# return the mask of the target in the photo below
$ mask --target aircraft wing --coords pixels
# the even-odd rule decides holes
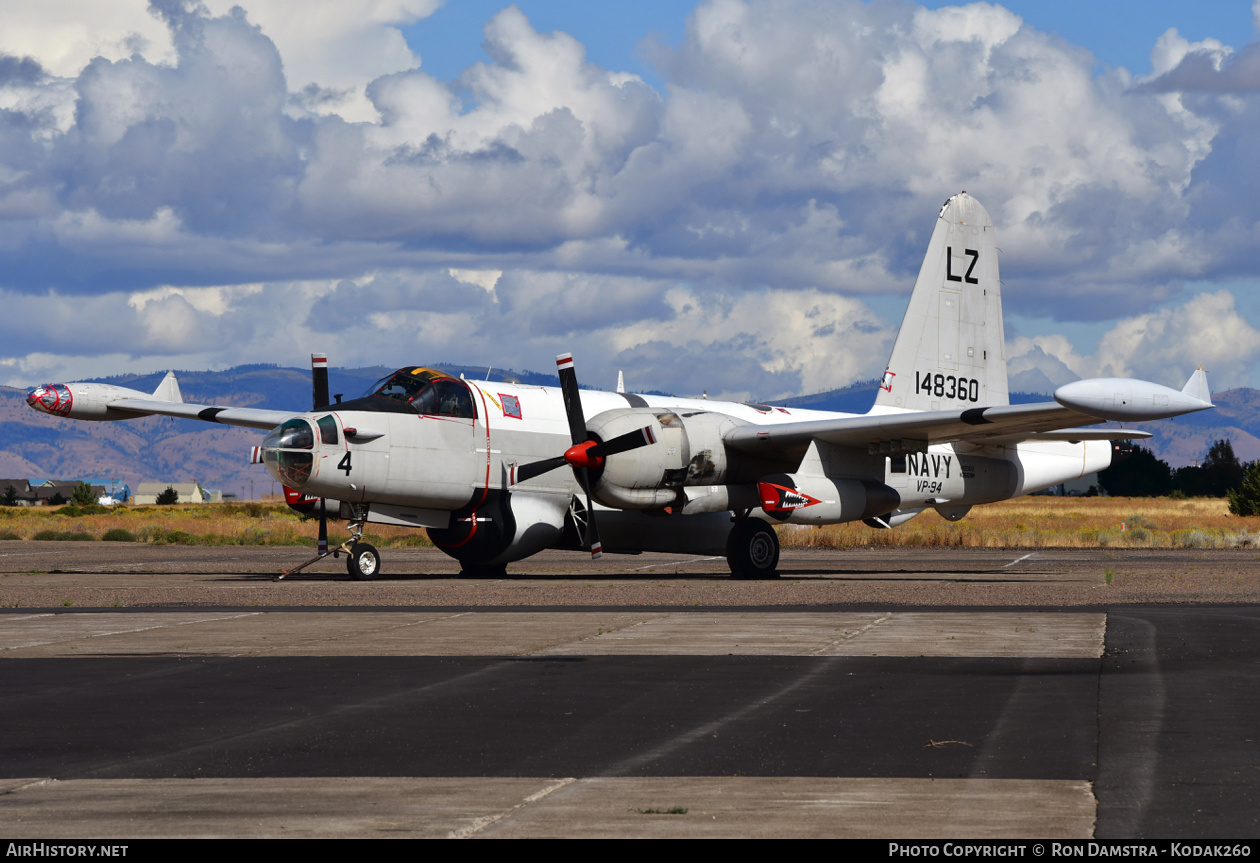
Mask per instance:
[[[1100,440],[1146,437],[1144,433],[1119,429],[1077,429],[1110,420],[1139,421],[1172,417],[1212,407],[1205,373],[1200,366],[1180,392],[1146,381],[1113,378],[1080,380],[1058,388],[1051,402],[931,411],[890,410],[859,416],[768,425],[744,425],[733,430],[723,438],[728,446],[752,454],[796,451],[815,439],[841,446],[858,447],[899,440],[899,449],[907,449],[906,441],[926,444],[962,441],[980,444],[1043,440]]]
[[[778,450],[792,450],[806,445],[814,439],[842,446],[857,447],[893,440],[913,440],[930,444],[955,441],[983,443],[1000,436],[1007,441],[1040,437],[1038,433],[1057,432],[1074,426],[1096,424],[1105,420],[1081,413],[1054,402],[956,410],[900,412],[770,425],[746,425],[733,430],[724,438],[728,446],[752,454]],[[1119,430],[1081,430],[1072,440],[1105,438],[1130,437],[1136,434]],[[1064,439],[1058,433],[1052,439]]]
[[[121,399],[108,402],[108,410],[137,416],[160,415],[268,430],[300,412],[205,405],[180,402],[170,402],[151,399]]]

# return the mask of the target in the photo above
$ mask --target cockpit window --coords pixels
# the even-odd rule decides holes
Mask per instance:
[[[456,417],[472,419],[476,416],[474,404],[469,388],[464,382],[438,371],[424,368],[400,370],[378,381],[366,395],[392,399],[406,404],[417,413],[425,415]]]

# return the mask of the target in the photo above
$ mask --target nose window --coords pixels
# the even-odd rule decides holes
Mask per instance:
[[[300,487],[310,479],[313,461],[312,453],[282,451],[278,454],[279,472],[286,485]]]
[[[311,449],[314,445],[314,436],[311,425],[303,419],[293,418],[286,421],[268,434],[263,443],[264,448],[280,448]]]

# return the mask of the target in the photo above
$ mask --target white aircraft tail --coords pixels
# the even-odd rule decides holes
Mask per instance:
[[[1181,392],[1184,394],[1208,404],[1212,404],[1210,389],[1207,380],[1207,374],[1203,367],[1199,366],[1192,374]]]
[[[997,247],[994,227],[985,208],[964,192],[950,198],[942,207],[875,402],[876,407],[927,411],[1009,404]]]
[[[168,371],[167,375],[162,380],[153,394],[154,399],[174,403],[183,403],[183,398],[176,378],[172,372]]]

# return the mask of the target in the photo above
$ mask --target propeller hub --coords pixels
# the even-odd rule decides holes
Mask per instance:
[[[574,468],[585,468],[592,471],[598,470],[603,466],[604,458],[590,454],[591,448],[595,447],[598,441],[590,440],[570,447],[563,455],[564,461]]]

